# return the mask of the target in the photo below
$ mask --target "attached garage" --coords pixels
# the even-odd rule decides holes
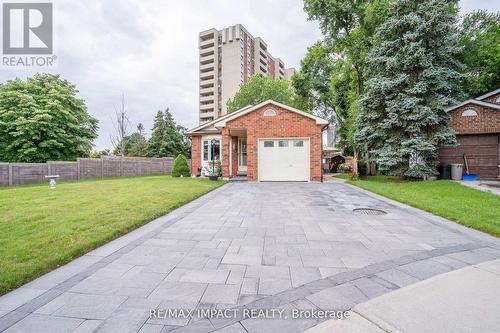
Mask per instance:
[[[260,139],[258,152],[259,178],[260,181],[308,181],[310,178],[310,158],[309,139],[305,138],[272,138],[268,139]]]

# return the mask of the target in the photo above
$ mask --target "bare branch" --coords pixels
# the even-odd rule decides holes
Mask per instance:
[[[120,105],[118,109],[115,106],[115,117],[112,121],[115,131],[114,135],[111,135],[111,142],[116,151],[119,151],[120,155],[123,157],[125,153],[126,144],[125,140],[129,133],[130,122],[127,113],[125,106],[125,101],[124,94],[122,94],[121,97]]]

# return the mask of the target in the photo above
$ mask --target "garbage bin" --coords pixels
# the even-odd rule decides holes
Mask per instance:
[[[451,178],[451,167],[449,164],[443,163],[438,165],[439,179],[446,180],[452,179]]]
[[[454,180],[460,180],[462,179],[463,169],[463,164],[451,164],[451,179]]]

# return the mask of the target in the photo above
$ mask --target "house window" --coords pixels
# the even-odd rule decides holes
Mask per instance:
[[[500,103],[500,96],[496,98],[495,102],[498,104]]]
[[[279,140],[278,142],[278,146],[281,147],[288,147],[288,140]]]
[[[264,147],[274,147],[274,141],[264,141]]]
[[[476,111],[473,109],[468,109],[464,111],[463,111],[461,115],[462,116],[466,117],[470,117],[477,116],[478,115]]]
[[[303,147],[304,145],[304,144],[303,140],[295,140],[293,146],[296,147]]]
[[[264,116],[276,116],[276,111],[272,109],[268,109],[264,112]]]
[[[209,142],[210,141],[207,140],[203,141],[203,159],[204,161],[208,161],[209,157]]]
[[[211,160],[220,160],[220,141],[218,140],[212,140],[211,142],[211,146],[212,145],[210,150],[211,156]]]
[[[214,140],[204,140],[203,143],[203,160],[206,161],[216,160],[220,160],[220,140],[216,139],[212,139]]]

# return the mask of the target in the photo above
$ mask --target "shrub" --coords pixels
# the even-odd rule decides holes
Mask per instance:
[[[190,175],[190,169],[187,160],[185,156],[181,154],[179,154],[176,158],[173,164],[172,173],[171,172],[172,177],[178,177],[182,176],[185,177],[189,177]]]
[[[209,173],[210,175],[215,176],[222,177],[222,173],[221,162],[220,160],[216,160],[214,161],[210,161],[209,164],[210,168]]]

